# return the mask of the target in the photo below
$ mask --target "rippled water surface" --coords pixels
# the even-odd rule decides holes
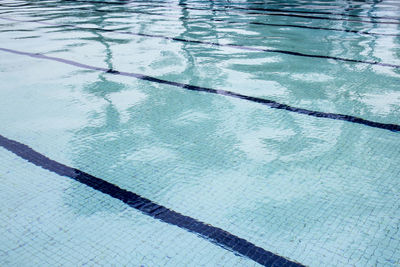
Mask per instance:
[[[95,176],[176,212],[221,229],[285,259],[308,266],[399,266],[400,259],[400,1],[305,1],[221,1],[121,1],[103,0],[20,1],[0,0],[0,135],[24,144],[51,159]],[[34,165],[13,153],[0,142],[0,265],[5,266],[103,265],[164,266],[255,266],[260,263],[238,247],[228,248],[218,241],[173,223],[165,223],[85,185]]]

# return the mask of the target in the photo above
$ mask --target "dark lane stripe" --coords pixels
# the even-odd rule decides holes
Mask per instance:
[[[242,7],[229,6],[225,8],[233,9],[248,10],[262,11],[273,12],[294,13],[309,14],[330,15],[346,17],[355,17],[359,18],[376,19],[381,19],[396,20],[400,20],[400,18],[388,16],[382,17],[384,16],[374,16],[358,15],[341,13],[322,11],[313,11],[293,10],[279,9],[269,8],[243,7]]]
[[[374,61],[370,61],[360,60],[338,57],[322,55],[308,54],[292,51],[283,50],[275,49],[265,49],[247,46],[232,44],[223,44],[212,42],[195,40],[191,40],[180,38],[151,34],[147,34],[135,32],[131,32],[114,30],[110,29],[94,28],[87,28],[69,24],[57,24],[39,21],[27,21],[15,19],[0,17],[0,19],[9,20],[9,21],[30,22],[37,23],[51,26],[64,27],[69,27],[79,29],[90,30],[94,30],[106,32],[113,32],[121,34],[125,34],[153,38],[159,38],[174,41],[196,44],[212,45],[213,46],[226,47],[243,50],[250,51],[264,52],[269,53],[276,53],[294,56],[298,56],[311,58],[328,59],[345,62],[365,64],[374,65],[393,68],[400,69],[400,65],[393,64]]]
[[[370,32],[357,30],[343,29],[322,27],[308,26],[304,25],[286,24],[276,24],[264,22],[251,22],[230,21],[224,18],[222,19],[214,18],[214,17],[210,19],[211,21],[222,22],[230,24],[235,24],[242,25],[244,24],[259,25],[278,27],[299,28],[317,30],[328,30],[332,31],[352,33],[365,35],[382,36],[396,36],[394,37],[400,36],[400,34],[382,33]],[[175,16],[162,14],[151,12],[132,10],[128,10],[130,11],[125,10],[124,12],[139,14],[144,14],[157,16],[166,17],[177,19],[177,17]],[[116,12],[109,10],[101,10],[88,7],[74,7],[74,10],[88,10],[92,12],[99,12],[103,13]],[[193,18],[179,17],[180,20],[190,21],[201,20],[201,18]]]
[[[261,11],[273,12],[294,13],[306,14],[329,15],[347,17],[351,17],[373,19],[377,19],[400,20],[400,18],[396,17],[386,16],[371,16],[350,14],[333,12],[323,11],[312,11],[296,10],[292,10],[273,8],[268,8],[248,6],[243,7],[235,6],[239,4],[237,3],[227,2],[228,6],[223,3],[217,3],[213,2],[212,4],[226,9],[250,10]],[[100,4],[128,5],[128,3],[143,4],[150,4],[154,3],[161,4],[168,4],[168,2],[162,1],[151,2],[135,1],[125,1],[119,2],[101,1],[79,0],[63,0],[66,1],[71,1],[83,3]],[[187,3],[179,3],[179,5],[193,7],[193,4],[204,4],[204,2],[196,2],[198,3],[193,2]],[[254,3],[246,1],[240,4],[247,5],[251,5],[255,4],[260,5],[265,5],[265,2],[258,2]],[[201,7],[210,7],[204,5]],[[341,8],[339,7],[330,7],[333,8]],[[282,5],[280,4],[275,4],[273,5]],[[148,5],[149,8],[153,6]],[[294,5],[288,5],[292,7]]]
[[[400,25],[400,22],[380,21],[374,21],[356,20],[340,18],[324,17],[318,16],[300,15],[296,14],[278,13],[270,13],[250,12],[246,12],[248,11],[242,13],[253,15],[277,16],[295,17],[300,18],[316,19],[321,20],[326,20],[343,21],[360,23],[373,24],[389,24]],[[214,10],[217,11],[221,11],[219,10]]]
[[[283,1],[254,1],[256,2],[250,1],[241,2],[223,1],[212,1],[212,5],[222,6],[227,4],[232,5],[266,5],[270,6],[291,7],[301,7],[305,4],[299,3],[283,3]],[[320,2],[318,3],[307,3],[307,6],[318,9],[322,7],[327,8],[334,9],[357,10],[365,10],[360,7],[361,4],[355,4],[359,7],[351,7],[339,5],[335,5],[334,2]],[[121,1],[115,2],[122,5],[130,3],[140,3],[138,4],[147,3],[145,4],[152,3],[162,4],[166,3],[174,3],[176,2],[160,1],[140,1],[131,0],[127,1]],[[70,1],[91,2],[95,3],[102,2],[106,2],[115,3],[109,1],[73,0],[61,0],[64,1]],[[380,3],[380,7],[396,7],[399,5],[391,5],[386,2],[384,3]],[[188,1],[192,4],[204,4],[204,1]],[[376,4],[374,3],[370,3],[363,1],[359,1],[360,3],[365,4]],[[353,3],[358,1],[352,1]],[[207,2],[210,3],[211,1]]]
[[[253,15],[274,16],[295,17],[299,18],[303,18],[320,20],[324,20],[343,21],[360,23],[373,24],[389,24],[400,25],[400,22],[380,21],[372,21],[358,20],[339,18],[326,17],[318,16],[313,16],[296,14],[282,13],[271,13],[247,11],[240,10],[236,10],[234,11],[239,12],[245,14]],[[183,7],[186,9],[193,10],[199,10],[217,12],[226,12],[226,10],[222,9],[207,9],[201,8],[185,7],[187,6]]]
[[[353,19],[338,18],[314,16],[295,14],[289,14],[292,13],[308,13],[303,11],[295,11],[280,9],[261,9],[244,8],[222,7],[226,9],[204,8],[193,7],[189,4],[183,3],[179,3],[184,9],[195,10],[211,11],[224,12],[228,9],[232,9],[238,12],[254,15],[280,16],[294,17],[314,19],[325,20],[345,21],[354,22],[364,23],[381,24],[400,24],[400,22],[378,21],[352,20]],[[75,2],[95,4],[127,5],[127,2],[116,2],[98,1],[76,0],[63,0],[69,2]],[[148,6],[149,7],[159,7],[179,9],[175,6],[167,5],[156,5]],[[328,14],[328,15],[332,15],[349,16],[345,14],[334,14],[336,13]],[[247,10],[266,11],[261,13],[252,12]],[[282,12],[280,13],[264,13],[266,12]],[[361,16],[354,15],[351,17],[365,17]],[[368,18],[375,18],[373,17],[364,16]],[[319,13],[322,14],[327,14],[325,13]],[[394,19],[392,18],[386,18],[389,19]],[[320,14],[316,12],[315,14]],[[375,17],[376,19],[380,17]],[[310,13],[314,12],[309,12]]]
[[[34,150],[28,146],[0,135],[0,146],[37,166],[55,173],[59,175],[68,177],[72,179],[121,201],[133,208],[147,215],[166,223],[177,226],[191,232],[195,233],[208,240],[230,251],[238,253],[264,266],[286,266],[299,267],[303,265],[286,259],[270,252],[224,230],[202,222],[169,209],[141,196],[126,190],[106,181],[79,170],[50,159]]]
[[[287,24],[275,24],[260,22],[248,22],[248,24],[257,25],[273,26],[282,27],[299,28],[317,30],[327,30],[332,31],[343,32],[359,34],[365,35],[380,36],[391,36],[400,37],[400,34],[383,33],[379,33],[363,31],[346,29],[329,28],[323,27],[318,27],[301,25]],[[235,22],[227,21],[227,23],[231,24],[236,23],[240,24],[240,22]],[[225,20],[219,19],[211,19],[214,21],[223,21]]]
[[[249,96],[225,90],[221,90],[203,87],[182,83],[159,79],[157,78],[141,74],[126,72],[122,72],[105,68],[93,66],[66,59],[48,56],[37,53],[24,52],[0,47],[1,51],[22,55],[29,56],[35,58],[51,60],[86,69],[100,71],[116,75],[131,77],[142,80],[164,84],[182,88],[186,90],[197,91],[221,95],[245,100],[265,105],[271,108],[283,110],[320,118],[324,118],[351,122],[368,126],[392,131],[396,132],[400,132],[400,125],[394,124],[381,123],[363,119],[353,116],[334,113],[327,113],[294,107],[271,100]]]

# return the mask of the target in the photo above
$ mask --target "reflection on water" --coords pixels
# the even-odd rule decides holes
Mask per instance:
[[[392,177],[399,149],[395,137],[383,131],[349,123],[308,117],[216,95],[211,95],[113,75],[78,70],[67,74],[86,84],[76,89],[90,111],[83,115],[88,123],[80,128],[71,127],[74,137],[71,141],[73,166],[188,215],[228,229],[259,244],[290,254],[292,247],[301,247],[301,238],[312,240],[316,246],[323,247],[323,234],[348,218],[335,212],[348,209],[356,199],[374,202],[367,196],[381,194],[384,182],[376,184],[376,180]],[[168,80],[232,91],[247,95],[266,98],[301,108],[352,115],[381,122],[400,124],[399,70],[375,66],[251,51],[207,45],[97,31],[93,27],[148,34],[158,34],[174,38],[243,45],[349,58],[400,64],[400,37],[371,35],[283,26],[267,26],[248,23],[259,22],[281,25],[296,25],[400,34],[399,25],[326,20],[314,20],[285,16],[271,16],[234,12],[228,7],[326,11],[363,16],[398,16],[400,7],[385,1],[358,2],[354,1],[271,1],[264,3],[249,1],[181,1],[126,2],[117,4],[91,1],[1,2],[0,9],[3,15],[77,25],[82,28],[40,26],[30,23],[10,23],[3,30],[4,20],[0,27],[1,38],[8,44],[12,41],[23,50],[32,50],[117,70],[146,74]],[[83,216],[100,211],[108,212],[107,206],[85,201],[85,192],[65,194],[65,202]],[[348,247],[351,242],[365,243],[361,234],[354,240],[347,240],[343,229],[343,246]],[[333,208],[332,217],[319,214],[321,207]],[[364,219],[369,218],[358,208],[353,217]],[[311,250],[310,255],[319,256],[319,250]],[[29,43],[23,44],[24,38],[30,37]],[[332,223],[331,217],[340,219]],[[273,240],[282,242],[282,247]]]
[[[196,166],[204,166],[218,173],[240,161],[252,160],[260,165],[307,160],[323,155],[333,149],[346,133],[339,128],[332,129],[322,122],[312,126],[309,120],[290,114],[285,114],[283,127],[280,118],[277,125],[270,126],[252,119],[264,110],[243,111],[243,106],[230,100],[184,92],[151,84],[138,83],[133,86],[108,74],[100,73],[96,81],[88,81],[82,92],[105,102],[102,109],[94,111],[88,116],[99,122],[76,131],[75,151],[77,165],[92,166],[91,157],[96,156],[96,164],[108,175],[128,161],[134,166],[129,170],[131,179],[135,179],[136,169],[144,173],[163,170],[159,175],[159,188],[175,186],[176,180],[169,180],[168,172],[177,161],[196,170],[187,179],[201,179]],[[50,27],[46,33],[64,35],[69,37],[53,37],[54,41],[71,40],[71,44],[52,52],[67,51],[79,44],[99,44],[106,68],[119,69],[113,62],[135,62],[136,53],[133,44],[142,42],[133,36],[119,38],[118,34],[90,30],[91,26],[147,33],[161,33],[166,36],[187,39],[275,48],[293,51],[340,56],[349,58],[398,63],[398,37],[358,35],[353,33],[322,31],[294,28],[257,26],[245,23],[249,21],[263,21],[280,24],[310,24],[316,26],[379,32],[383,26],[377,23],[362,24],[343,21],[316,20],[306,21],[302,18],[271,16],[244,15],[239,12],[230,13],[229,7],[252,8],[278,8],[292,10],[329,10],[335,5],[335,12],[361,16],[390,16],[394,13],[378,2],[367,4],[344,2],[339,5],[332,2],[310,3],[295,1],[285,3],[271,2],[264,4],[249,2],[232,3],[218,2],[199,2],[181,0],[177,3],[157,3],[139,2],[113,4],[100,1],[68,1],[29,3],[29,10],[24,4],[14,11],[4,9],[21,15],[76,24],[90,29],[77,29]],[[171,42],[153,40],[158,44],[159,54],[155,61],[148,61],[146,66],[135,66],[134,72],[149,66],[168,77],[168,69],[181,68],[181,72],[171,77],[190,84],[219,88],[275,99],[281,102],[313,109],[356,115],[381,121],[395,122],[398,114],[397,101],[380,99],[371,102],[371,95],[397,95],[397,70],[387,70],[367,65],[342,63],[250,52],[185,43],[171,48]],[[121,58],[118,47],[132,47],[130,59]],[[235,28],[220,22],[225,20],[236,20]],[[159,24],[169,21],[176,27],[163,27]],[[395,52],[390,57],[387,51]],[[155,52],[149,48],[149,55]],[[82,37],[80,31],[88,36]]]
[[[102,123],[76,131],[75,149],[77,166],[92,166],[103,177],[115,177],[115,182],[129,187],[136,183],[147,185],[146,176],[150,173],[159,198],[173,187],[179,187],[194,183],[200,187],[209,171],[222,175],[230,168],[241,168],[239,162],[250,161],[261,169],[256,174],[261,176],[264,170],[278,170],[283,163],[308,161],[331,153],[338,144],[346,142],[348,133],[339,127],[331,128],[331,122],[314,122],[296,115],[285,114],[283,126],[281,119],[272,123],[261,118],[265,115],[264,110],[244,111],[242,106],[224,99],[192,94],[141,83],[134,88],[107,74],[99,74],[97,81],[89,82],[83,91],[105,101],[103,109],[92,114],[97,121],[100,116]],[[297,59],[239,51],[225,51],[218,48],[205,48],[201,45],[183,43],[175,54],[168,52],[168,43],[160,42],[161,57],[169,56],[168,61],[148,62],[155,70],[164,64],[184,66],[181,76],[187,83],[211,87],[226,86],[234,91],[249,90],[254,95],[276,96],[275,88],[286,88],[281,96],[284,101],[306,106],[310,105],[322,110],[335,111],[345,104],[346,113],[364,115],[375,109],[373,101],[364,101],[365,95],[370,93],[372,86],[366,86],[371,80],[363,73],[375,71],[369,66],[358,66],[335,63],[329,64],[315,64]],[[181,9],[180,13],[175,13],[178,31],[170,32],[169,36],[184,39],[206,40],[212,42],[231,42],[261,46],[282,44],[285,49],[307,49],[311,51],[357,58],[361,55],[378,60],[374,55],[380,37],[346,35],[346,39],[335,42],[338,37],[322,32],[320,37],[324,44],[311,46],[300,35],[305,33],[283,30],[279,32],[243,24],[241,33],[246,37],[242,38],[226,27],[207,18],[221,16],[216,10],[207,14],[186,8],[191,2],[181,1],[173,7]],[[126,10],[136,9],[136,5],[122,6],[112,6],[111,12],[98,12],[106,7],[100,4],[89,3],[84,8],[94,10],[90,13],[76,9],[73,20],[103,28],[107,27],[132,28],[145,33],[154,33],[154,25],[140,21],[140,25],[124,24]],[[120,39],[92,30],[90,41],[100,43],[104,49],[104,62],[109,69],[118,69],[113,64],[114,46],[127,44],[136,40]],[[371,4],[368,10],[356,9],[351,14],[358,15],[375,12],[376,4]],[[59,13],[58,9],[48,17],[53,19],[65,17],[67,11]],[[173,177],[180,172],[185,173],[189,182]],[[335,22],[335,27],[347,28],[347,22]],[[379,24],[369,24],[362,30],[374,30]],[[297,40],[304,40],[302,47],[292,47]],[[186,61],[174,60],[177,53],[182,54]],[[343,5],[341,12],[351,9],[352,5]],[[207,7],[211,10],[215,9],[215,4],[211,1]],[[250,37],[268,35],[272,37],[255,39]],[[119,181],[117,176],[121,176],[127,181]],[[349,100],[354,101],[354,106],[348,104]],[[265,83],[273,88],[264,88]],[[68,7],[74,4],[66,1]],[[121,175],[121,167],[126,169]],[[147,188],[141,188],[143,194]]]

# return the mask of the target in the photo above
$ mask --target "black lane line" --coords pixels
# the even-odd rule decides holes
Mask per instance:
[[[277,2],[273,1],[267,2],[268,1],[254,2],[250,1],[240,2],[234,2],[230,1],[226,2],[222,1],[212,1],[214,5],[220,6],[225,4],[236,5],[250,5],[248,4],[261,5],[291,7],[302,7],[302,3],[282,3],[282,1]],[[309,6],[317,8],[324,7],[328,7],[331,9],[335,9],[344,8],[347,10],[365,10],[359,7],[346,7],[335,5],[326,5],[327,1],[323,6],[316,4],[306,4]],[[167,1],[142,1],[131,0],[127,1],[121,1],[121,4],[134,3],[159,3],[163,4]],[[204,4],[204,1],[188,1],[192,4]],[[399,5],[382,5],[388,3],[380,3],[382,7],[396,7]],[[374,4],[372,3],[368,3],[364,1],[359,2],[365,4]],[[90,1],[96,3],[102,1]],[[66,1],[75,1],[73,0],[63,0]],[[84,0],[76,0],[79,1],[86,1]],[[173,2],[167,2],[168,3],[175,3]],[[355,4],[359,6],[361,4]],[[352,1],[353,3],[357,1]],[[103,1],[106,2],[108,1]],[[113,3],[115,2],[110,2]]]
[[[53,26],[61,27],[68,27],[87,30],[94,30],[106,32],[113,32],[121,34],[125,34],[153,38],[157,38],[194,44],[200,44],[223,47],[227,47],[237,49],[249,51],[263,52],[270,53],[276,53],[294,56],[298,56],[311,58],[328,59],[345,62],[365,64],[374,65],[393,68],[400,69],[400,65],[393,64],[374,61],[370,61],[360,60],[338,57],[322,55],[308,54],[292,51],[283,50],[275,49],[265,49],[233,44],[223,44],[212,42],[195,40],[191,40],[174,37],[163,36],[163,35],[148,34],[133,32],[121,31],[109,29],[95,28],[87,28],[69,24],[57,24],[40,21],[27,21],[15,19],[0,17],[2,19],[11,21],[26,22],[30,22]]]
[[[261,22],[247,22],[248,24],[259,25],[273,26],[284,27],[288,27],[299,28],[317,30],[325,30],[343,32],[359,34],[365,35],[380,36],[390,36],[399,37],[400,35],[400,34],[380,33],[369,32],[356,30],[344,29],[331,28],[321,27],[307,26],[303,25],[285,24],[273,24]],[[217,21],[223,21],[225,20],[220,20],[214,19]],[[239,22],[232,22],[235,23],[241,23]],[[228,21],[227,23],[233,23]]]
[[[342,32],[352,33],[364,35],[381,36],[388,36],[399,37],[400,34],[382,33],[370,32],[357,30],[343,29],[332,28],[311,26],[291,24],[281,24],[262,22],[249,22],[231,21],[224,19],[211,18],[210,21],[222,22],[230,24],[233,24],[244,25],[242,24],[260,25],[278,27],[301,28],[305,29],[318,30],[324,30]],[[142,14],[173,18],[176,19],[177,17],[172,15],[168,15],[151,12],[132,10],[124,11],[124,12]],[[74,7],[74,9],[79,10],[88,10],[93,12],[109,13],[111,10],[103,10],[95,9],[88,7]],[[185,21],[201,20],[201,18],[186,18],[182,17],[178,19],[187,20]],[[62,0],[67,1],[69,0]]]
[[[400,20],[400,18],[387,16],[386,17],[378,16],[372,16],[358,15],[342,13],[331,12],[323,11],[311,11],[295,10],[291,10],[272,8],[266,8],[248,7],[226,6],[218,5],[216,6],[228,9],[247,10],[263,11],[272,12],[293,13],[306,14],[329,15],[339,16],[346,17],[365,18],[370,19],[379,19]],[[149,3],[143,2],[132,1],[122,2],[96,1],[73,0],[63,0],[66,1],[72,1],[81,3],[100,4],[126,5],[129,3],[134,3],[147,4]],[[185,3],[180,3],[179,5],[191,8],[195,8],[191,4]],[[160,5],[159,7],[168,7],[170,6]],[[158,3],[166,3],[164,2],[155,2]],[[201,9],[204,10],[209,10],[207,9]],[[323,17],[326,19],[331,19],[327,18]],[[148,5],[146,6],[153,7]],[[380,22],[375,22],[378,23]]]
[[[249,96],[229,91],[203,87],[182,83],[165,80],[154,77],[136,73],[125,72],[99,67],[89,65],[66,59],[56,57],[48,56],[42,54],[25,52],[0,47],[0,51],[42,59],[50,60],[86,69],[100,71],[112,74],[130,77],[138,79],[182,88],[187,90],[210,93],[235,98],[241,99],[265,105],[271,108],[283,110],[315,117],[346,121],[382,129],[389,130],[395,132],[400,132],[400,125],[376,122],[349,115],[322,112],[294,107],[271,100],[267,99]]]
[[[292,13],[309,14],[330,15],[340,16],[345,17],[354,17],[358,18],[377,19],[384,19],[400,21],[400,18],[388,16],[375,16],[357,15],[351,14],[341,13],[322,11],[313,11],[293,10],[278,9],[272,8],[261,8],[251,7],[247,8],[243,7],[238,7],[230,6],[228,7],[224,7],[227,8],[231,9],[250,10],[260,11],[275,12]]]
[[[345,17],[367,18],[368,19],[384,19],[400,21],[400,18],[387,16],[386,17],[378,16],[373,16],[357,15],[341,13],[330,12],[320,11],[311,11],[295,10],[291,10],[272,8],[264,8],[248,7],[226,6],[221,6],[221,5],[217,7],[221,7],[227,9],[233,9],[247,11],[251,11],[251,10],[255,11],[276,12],[289,13],[308,14],[327,15],[331,15]],[[382,23],[378,21],[375,22],[373,21],[351,20],[343,19],[327,17],[316,17],[314,16],[310,18],[312,18],[336,20],[341,20],[352,21],[372,23]],[[185,3],[181,3],[178,5],[181,5],[191,7],[190,4]],[[263,14],[261,13],[254,13],[257,14]],[[270,13],[266,13],[264,14],[268,14]],[[80,1],[83,2],[85,1]]]
[[[221,1],[212,1],[213,3],[218,4],[227,4],[225,3],[232,4],[259,4],[266,5],[264,4],[273,5],[284,5],[297,6],[305,3],[281,3],[284,1],[263,1],[259,2],[247,1],[243,2]],[[328,2],[330,1],[319,1],[317,5],[312,4],[312,0],[310,5],[317,7],[322,7],[318,4],[322,4],[324,5],[323,6],[327,6],[323,4],[328,4],[330,8],[339,8],[342,6],[333,5],[335,6],[329,5],[329,4],[335,1]],[[385,6],[389,4],[390,7],[397,7],[400,5],[394,5],[398,3],[394,1],[388,2],[382,2],[382,0],[378,0],[380,5],[381,6]],[[147,2],[154,3],[164,3],[164,1],[144,1],[130,0],[124,2],[128,3],[132,2],[137,3]],[[363,1],[358,1],[352,0],[353,1],[347,1],[352,3],[350,4],[361,3],[355,5],[366,4],[377,4],[373,2]],[[191,3],[204,3],[204,1],[188,1]],[[72,0],[67,0],[70,1],[74,1]]]
[[[71,0],[59,0],[62,1],[67,1],[71,2],[72,1],[81,3],[85,2],[95,4],[101,3],[108,4],[122,5],[126,5],[130,3],[139,4],[144,4],[148,5],[149,3],[164,4],[167,2],[163,1],[145,1],[147,2],[139,1],[133,1],[117,2],[97,1],[93,1]],[[243,4],[244,5],[250,4],[259,5],[263,5],[268,4],[269,6],[292,7],[297,8],[301,8],[303,7],[297,5],[284,3],[270,3],[270,4],[263,2],[247,2],[239,3],[229,2],[229,4],[235,6]],[[28,3],[19,5],[12,5],[4,4],[0,3],[0,6],[7,7],[19,7],[32,5],[32,3]],[[356,10],[362,10],[364,9],[353,7],[347,7],[345,8],[347,11]],[[225,7],[222,5],[226,3],[214,3],[215,5],[221,7]],[[47,1],[41,1],[41,5],[42,3],[46,4],[50,3],[54,3],[55,2]],[[331,6],[331,8],[340,8],[340,6]],[[391,17],[383,17],[381,18],[386,18],[391,19]],[[320,7],[321,6],[315,5],[316,8]],[[205,2],[196,2],[202,4]],[[197,3],[192,1],[191,1],[191,3]],[[173,2],[168,2],[171,3]]]
[[[239,10],[235,10],[237,11],[246,14],[253,15],[274,16],[280,16],[291,17],[304,18],[311,19],[324,20],[343,21],[360,23],[375,24],[389,24],[400,25],[400,22],[396,22],[382,21],[377,22],[373,21],[357,20],[348,19],[340,18],[325,17],[319,16],[312,16],[295,14],[281,13],[269,13],[251,12]],[[224,12],[227,10],[219,9],[206,9],[189,7],[185,7],[186,9],[193,10],[215,11],[220,12]]]
[[[290,14],[290,11],[288,12],[284,10],[279,11],[283,13],[269,13],[261,12],[263,13],[249,11],[240,9],[235,9],[235,11],[246,14],[253,15],[277,16],[295,17],[312,19],[325,20],[344,21],[361,23],[376,24],[391,24],[400,25],[400,22],[380,21],[374,21],[356,20],[341,18],[337,18],[317,16],[313,16],[297,14]],[[224,9],[206,8],[190,7],[189,4],[181,3],[179,5],[185,9],[192,10],[197,10],[217,12],[225,12],[228,8]],[[92,3],[97,4],[101,3],[106,4],[112,4],[116,5],[116,3],[112,2],[95,1],[63,0],[69,2]],[[181,9],[174,6],[168,6],[164,5],[154,6],[148,6],[151,7],[158,7],[178,9],[181,10]],[[126,3],[118,3],[121,4],[126,5]],[[301,13],[300,11],[295,13]],[[278,11],[273,11],[276,12]]]
[[[121,201],[131,207],[151,217],[172,225],[174,225],[196,234],[205,239],[232,252],[240,254],[264,266],[284,266],[300,267],[304,265],[288,260],[253,244],[222,229],[200,221],[167,208],[139,195],[121,188],[104,180],[74,168],[68,166],[48,158],[26,145],[0,135],[0,146],[22,158],[37,166],[55,173],[61,176],[65,176]]]

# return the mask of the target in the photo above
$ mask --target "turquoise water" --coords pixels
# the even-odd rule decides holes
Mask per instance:
[[[0,135],[27,145],[48,158],[88,173],[177,212],[226,231],[288,260],[310,266],[399,266],[400,260],[400,133],[347,121],[315,117],[223,95],[184,89],[176,86],[82,68],[47,59],[12,53],[0,50]],[[343,114],[385,124],[400,125],[400,68],[364,63],[376,62],[400,66],[400,3],[393,1],[269,1],[264,3],[187,1],[130,2],[54,1],[0,1],[0,47],[22,52],[36,53],[121,72],[138,73],[168,81],[233,92],[318,112]],[[252,259],[175,225],[155,219],[81,183],[31,164],[2,146],[0,150],[0,262],[2,266],[106,265],[163,266],[258,266]],[[250,48],[280,50],[364,61],[359,63],[237,48],[227,44]],[[292,11],[337,13],[357,16],[299,13]],[[332,18],[322,19],[288,16],[288,14]],[[283,15],[261,9],[279,9]],[[181,40],[203,41],[195,43]]]

